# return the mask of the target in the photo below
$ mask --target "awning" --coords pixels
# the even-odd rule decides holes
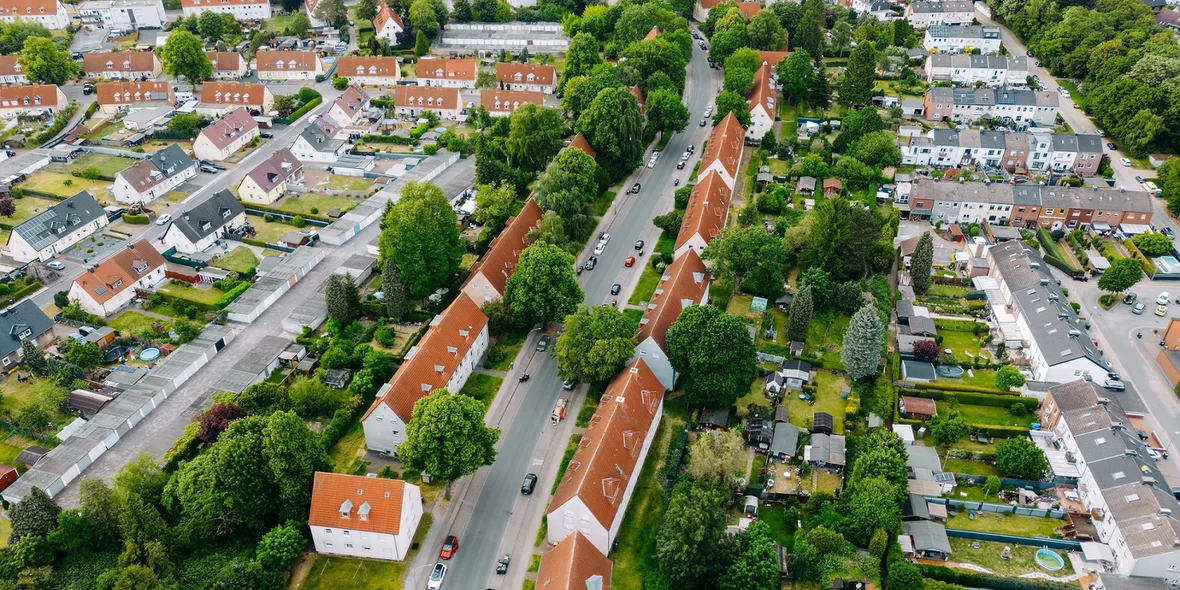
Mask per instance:
[[[1081,547],[1084,557],[1088,561],[1099,561],[1114,562],[1115,560],[1112,550],[1107,544],[1095,542],[1081,542]]]
[[[1121,232],[1128,235],[1137,235],[1151,232],[1151,226],[1144,224],[1132,224],[1124,223],[1119,226]]]
[[[932,502],[928,502],[927,505],[930,516],[936,518],[947,519],[948,517],[946,505]]]

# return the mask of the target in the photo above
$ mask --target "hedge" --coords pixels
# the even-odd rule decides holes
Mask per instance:
[[[212,311],[213,307],[205,303],[178,296],[171,293],[166,293],[161,291],[157,291],[157,294],[161,295],[164,299],[170,303],[178,302],[191,306],[201,311]]]
[[[170,450],[165,453],[163,469],[167,472],[175,471],[181,462],[193,459],[199,452],[201,445],[199,437],[199,423],[194,421],[187,425],[183,435],[177,439]]]
[[[189,131],[166,129],[154,130],[152,137],[159,140],[190,140],[196,137],[198,133]]]
[[[264,211],[292,218],[299,216],[305,219],[313,219],[330,224],[333,220],[322,214],[298,213],[264,205],[259,205],[254,203],[242,204],[250,209]]]
[[[218,310],[222,310],[226,307],[249,288],[251,284],[247,282],[243,282],[226,293],[225,293],[214,302],[213,307]]]
[[[1016,392],[992,388],[963,384],[940,382],[934,383],[913,383],[914,389],[933,390],[938,390],[954,392],[970,392],[1019,397],[1021,392]]]
[[[337,409],[331,420],[321,433],[321,441],[325,451],[329,451],[348,430],[351,424],[353,417],[351,413],[344,409]]]
[[[146,225],[150,223],[148,216],[144,215],[134,215],[127,213],[122,213],[122,220],[128,224],[141,225]]]
[[[923,577],[966,587],[985,588],[993,590],[1072,590],[1076,588],[1076,584],[1061,583],[1048,581],[1001,577],[985,574],[952,569],[942,566],[922,564],[918,564]]]
[[[1153,264],[1138,248],[1130,238],[1123,240],[1123,243],[1131,255],[1140,265],[1145,274],[1150,278],[1154,277],[1155,272],[1155,268]]]
[[[4,307],[9,305],[38,290],[42,287],[42,283],[36,280],[27,285],[14,291],[4,298],[0,299],[0,307]]]
[[[914,392],[916,397],[952,402],[965,405],[1008,408],[1015,404],[1024,405],[1030,413],[1035,412],[1040,402],[1034,398],[989,395],[985,394],[971,393],[942,392],[926,390]]]
[[[959,320],[938,319],[934,320],[937,328],[941,330],[960,332],[969,332],[977,335],[982,334],[988,331],[988,325],[984,323],[967,320]]]
[[[241,241],[246,244],[251,245],[258,247],[266,248],[268,246],[264,241],[252,238],[246,238],[242,237]]]
[[[362,140],[367,143],[385,143],[408,146],[416,143],[415,139],[408,137],[404,137],[393,135],[363,135]]]
[[[288,124],[292,123],[298,120],[312,109],[322,103],[322,97],[319,96],[306,103],[287,117],[284,121]],[[276,123],[280,121],[276,119]]]
[[[1084,274],[1084,271],[1073,266],[1070,263],[1063,259],[1051,254],[1046,254],[1043,258],[1046,262],[1064,272],[1072,277],[1076,278]]]
[[[40,133],[34,136],[27,143],[32,145],[39,146],[47,142],[52,139],[64,129],[78,108],[78,103],[71,102],[64,111],[59,112],[55,116],[54,124]]]

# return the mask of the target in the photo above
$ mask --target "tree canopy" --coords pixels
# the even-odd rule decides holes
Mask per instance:
[[[591,308],[582,304],[575,313],[565,317],[563,331],[555,343],[554,354],[558,362],[558,373],[563,379],[591,383],[606,381],[616,376],[634,353],[634,339],[635,325],[615,306],[602,305]]]
[[[484,425],[485,406],[481,401],[467,396],[451,394],[445,390],[438,390],[415,403],[410,421],[406,428],[406,440],[398,448],[398,456],[405,464],[424,471],[447,483],[446,494],[449,499],[451,484],[461,477],[470,475],[483,466],[491,465],[496,456],[495,445],[499,438],[499,431]]]
[[[506,282],[505,297],[519,324],[527,326],[560,320],[573,313],[584,298],[584,294],[576,279],[573,269],[574,257],[558,247],[547,243],[534,243],[521,253],[515,270]]]
[[[449,202],[438,187],[427,182],[410,181],[405,184],[398,202],[389,206],[383,219],[379,244],[382,262],[392,257],[401,273],[401,279],[411,298],[423,298],[445,284],[457,269],[465,248],[461,239],[456,216]]]
[[[684,309],[668,330],[665,340],[669,358],[674,369],[681,374],[684,390],[693,404],[727,408],[738,398],[746,394],[757,372],[754,346],[743,321],[715,307],[693,305]]]

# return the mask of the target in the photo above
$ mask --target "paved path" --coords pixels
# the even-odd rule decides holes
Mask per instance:
[[[502,371],[487,369],[481,366],[482,367],[478,367],[473,371],[476,373],[488,375],[498,377],[503,379],[507,377],[508,373],[504,371]]]

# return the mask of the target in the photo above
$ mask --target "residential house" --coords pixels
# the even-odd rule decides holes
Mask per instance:
[[[304,174],[303,163],[287,148],[281,148],[250,171],[242,181],[238,189],[238,197],[245,202],[266,205],[274,204],[286,191],[289,184],[302,184]]]
[[[70,301],[77,301],[85,311],[101,317],[110,317],[133,300],[138,290],[152,289],[165,280],[166,261],[160,253],[145,239],[126,247],[96,266],[90,267],[72,283],[68,293]]]
[[[400,85],[395,88],[395,107],[399,116],[419,117],[423,111],[429,110],[435,112],[441,120],[465,120],[466,114],[458,86],[410,86]]]
[[[351,84],[387,87],[396,85],[400,77],[400,65],[396,56],[345,56],[338,59],[336,71],[336,75],[348,78]]]
[[[777,93],[776,86],[773,80],[773,65],[764,61],[754,74],[753,86],[748,99],[751,122],[745,133],[746,140],[753,141],[760,141],[767,131],[771,130],[777,115]]]
[[[970,25],[975,19],[973,2],[966,0],[948,0],[944,1],[917,1],[905,6],[905,17],[913,27],[920,29],[928,28],[934,25]]]
[[[763,379],[764,389],[772,394],[779,394],[785,389],[791,389],[798,390],[811,381],[812,367],[810,363],[798,360],[789,360],[782,363],[779,370],[770,373]]]
[[[260,136],[259,125],[244,107],[239,107],[201,130],[193,144],[194,155],[200,159],[219,161],[226,160]]]
[[[0,0],[0,22],[7,23],[12,23],[18,20],[39,24],[50,30],[58,30],[67,28],[70,22],[70,16],[60,0]]]
[[[782,59],[790,55],[790,51],[775,51],[759,50],[760,58],[760,63],[770,65],[775,74],[774,78],[777,80],[777,66]]]
[[[370,103],[370,96],[357,86],[351,85],[341,95],[334,100],[328,111],[324,113],[324,118],[331,121],[341,128],[358,124]]]
[[[395,561],[403,561],[408,557],[414,537],[423,514],[423,503],[419,487],[401,480],[326,472],[315,472],[308,521],[316,553]]]
[[[245,107],[253,114],[264,114],[274,109],[274,96],[266,85],[258,83],[246,83],[226,81],[209,81],[202,84],[200,102],[198,109],[201,113],[210,116],[218,116],[231,111],[239,107]]]
[[[899,537],[903,555],[928,559],[948,560],[952,552],[945,526],[939,523],[926,520],[916,520],[902,522],[903,533]]]
[[[318,52],[312,51],[260,51],[255,55],[256,69],[259,79],[265,81],[288,80],[313,80],[318,76],[324,75],[326,68],[323,60]]]
[[[213,79],[218,80],[236,80],[245,76],[248,71],[248,64],[241,54],[235,51],[210,51],[206,53],[213,65]]]
[[[20,262],[47,261],[62,253],[85,238],[98,232],[108,225],[107,214],[89,192],[83,191],[52,206],[14,227],[7,242],[9,255]]]
[[[406,30],[403,22],[396,12],[391,9],[386,2],[378,2],[378,12],[374,20],[374,37],[377,39],[384,39],[388,41],[390,45],[395,45],[399,43],[398,36]]]
[[[119,203],[144,205],[176,189],[182,184],[197,175],[197,165],[178,144],[173,144],[152,154],[118,173],[111,187],[111,192]]]
[[[83,25],[89,25],[112,30],[133,31],[141,29],[162,29],[168,20],[162,0],[91,0],[78,4],[78,11]]]
[[[576,531],[552,547],[541,556],[536,580],[538,587],[548,590],[610,590],[613,563],[581,532]]]
[[[348,143],[342,139],[335,139],[341,128],[324,118],[314,120],[303,128],[300,134],[295,140],[290,149],[297,159],[304,162],[335,163],[348,150]]]
[[[848,8],[858,14],[862,14],[870,16],[882,21],[888,21],[896,18],[889,2],[885,0],[839,0],[839,4]]]
[[[1026,86],[1029,73],[1027,56],[952,54],[939,54],[931,55],[925,65],[926,79],[928,83],[933,84],[940,81],[949,81],[962,86],[973,86],[979,83],[992,88],[1000,88],[1008,86]]]
[[[1155,21],[1162,27],[1174,31],[1180,31],[1180,12],[1166,7],[1155,14]]]
[[[804,460],[820,467],[844,468],[846,459],[846,436],[819,432],[811,435],[809,442],[804,449]]]
[[[707,268],[695,250],[689,249],[667,266],[651,299],[648,303],[635,335],[636,345],[634,358],[641,358],[668,391],[674,389],[676,374],[668,357],[666,338],[667,331],[679,316],[684,308],[694,305],[704,305],[708,300],[710,278]]]
[[[557,77],[555,67],[551,65],[531,64],[524,64],[516,62],[497,62],[496,67],[496,76],[502,90],[525,91],[538,92],[546,94],[553,94]]]
[[[406,427],[411,418],[413,407],[418,400],[442,388],[452,393],[458,393],[481,361],[488,347],[488,320],[475,302],[465,295],[460,295],[440,314],[433,319],[427,332],[407,354],[405,360],[390,382],[378,392],[377,398],[362,419],[366,443],[369,450],[391,455],[395,454],[398,446],[406,440]]]
[[[142,107],[146,109],[158,106],[176,106],[176,94],[172,94],[172,87],[167,80],[150,80],[148,81],[111,81],[97,84],[93,91],[97,96],[99,110],[107,114],[111,114],[134,107]]]
[[[423,57],[417,63],[417,85],[458,89],[462,88],[471,89],[475,88],[478,69],[478,62],[473,59],[452,59],[432,57]]]
[[[544,94],[538,91],[526,91],[504,90],[497,91],[484,89],[480,94],[481,103],[489,112],[492,116],[505,117],[509,116],[518,108],[527,104],[532,104],[538,106],[544,106]]]
[[[566,147],[578,149],[582,151],[592,158],[596,158],[596,152],[582,133],[577,133]]]
[[[94,51],[83,54],[83,71],[87,76],[108,79],[127,79],[146,78],[151,79],[158,78],[162,72],[160,59],[152,52],[138,51],[111,52],[107,51]]]
[[[634,85],[629,88],[630,91],[635,97],[639,106],[641,115],[646,113],[646,96],[642,89],[638,85]]]
[[[190,254],[203,251],[212,246],[224,236],[226,230],[242,226],[247,223],[244,207],[229,190],[221,190],[202,202],[191,206],[178,214],[168,223],[163,236],[163,245],[168,248],[176,247],[177,251]]]
[[[237,21],[259,21],[272,18],[272,13],[270,5],[266,0],[181,0],[182,14],[185,18],[208,11],[223,14],[231,14]]]
[[[0,364],[6,370],[15,364],[19,364],[23,358],[22,342],[29,339],[40,349],[44,349],[56,340],[53,331],[54,323],[37,305],[30,297],[17,304],[0,310]]]
[[[1151,195],[1142,191],[1126,191],[1091,187],[1043,186],[1031,184],[967,183],[943,182],[922,180],[914,182],[910,192],[913,203],[912,215],[928,216],[931,220],[949,223],[980,223],[984,220],[993,225],[1009,224],[1021,227],[1071,230],[1076,228],[1087,229],[1093,221],[1103,221],[1114,228],[1121,224],[1150,225],[1152,216]]]
[[[983,54],[999,53],[1001,46],[1001,40],[1000,27],[991,25],[976,26],[966,25],[934,25],[927,28],[923,40],[923,47],[930,51],[937,51],[943,53],[969,53],[977,48]]]
[[[726,226],[732,192],[721,175],[712,168],[692,189],[684,215],[681,230],[677,235],[674,258],[679,258],[690,250],[694,250],[699,254]]]
[[[1027,90],[1005,90],[935,87],[928,90],[924,99],[925,118],[929,121],[951,120],[958,123],[972,123],[985,116],[1000,120],[1011,119],[1012,124],[1019,128],[1030,126],[1052,126],[1057,116],[1059,102],[1057,93]]]
[[[722,121],[713,128],[708,141],[702,153],[698,174],[698,178],[703,178],[709,171],[716,171],[722,178],[727,187],[732,190],[737,176],[744,148],[744,130],[737,118],[730,112]]]
[[[512,274],[521,254],[531,243],[528,237],[529,232],[539,223],[543,212],[531,196],[526,202],[520,213],[508,220],[500,234],[490,243],[485,254],[472,268],[469,277],[461,289],[473,301],[481,305],[485,302],[503,298],[507,280]]]
[[[11,85],[24,85],[28,84],[28,79],[19,61],[20,55],[14,55],[0,56],[0,84]]]
[[[69,101],[59,86],[44,84],[19,85],[0,87],[0,118],[11,119],[21,115],[38,115],[46,113],[53,114],[64,110],[68,105]]]
[[[833,178],[825,178],[822,184],[823,197],[831,197],[840,193],[842,189],[842,183],[839,179]]]
[[[547,512],[547,540],[556,544],[574,533],[581,533],[603,554],[609,552],[618,531],[662,415],[665,388],[643,359],[635,359],[609,384],[550,502]]]

